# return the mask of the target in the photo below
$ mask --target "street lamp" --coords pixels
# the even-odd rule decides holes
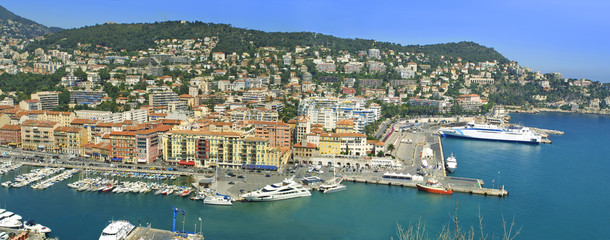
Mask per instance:
[[[200,235],[202,235],[202,219],[203,218],[199,217],[200,225]]]

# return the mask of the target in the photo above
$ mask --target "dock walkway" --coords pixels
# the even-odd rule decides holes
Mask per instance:
[[[194,174],[189,172],[175,171],[153,170],[149,169],[117,168],[98,166],[94,166],[66,164],[48,163],[44,163],[25,161],[18,161],[25,165],[43,167],[61,167],[66,168],[87,169],[107,171],[135,172],[155,174],[179,175],[184,176],[189,176]]]
[[[204,240],[203,236],[199,234],[185,234],[172,232],[168,230],[157,229],[148,227],[140,227],[142,226],[136,228],[127,236],[126,240],[172,240],[176,239],[193,240]]]
[[[501,189],[497,189],[483,188],[481,180],[476,179],[456,178],[449,177],[444,179],[439,179],[439,181],[444,182],[448,186],[453,189],[454,192],[457,192],[490,196],[504,197],[508,195],[508,191]],[[382,185],[395,186],[416,188],[416,184],[424,182],[417,182],[409,180],[394,180],[365,177],[363,176],[346,176],[342,178],[347,181],[371,184],[378,184]]]

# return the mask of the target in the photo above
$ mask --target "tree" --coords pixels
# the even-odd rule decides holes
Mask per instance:
[[[58,95],[58,104],[61,105],[65,105],[69,104],[70,96],[70,92],[66,89],[62,89],[62,90]]]
[[[474,227],[475,226],[467,227],[462,225],[460,220],[458,217],[458,212],[457,201],[453,216],[451,214],[451,222],[441,227],[440,233],[434,238],[428,238],[425,224],[421,221],[414,225],[411,225],[406,229],[397,224],[397,240],[419,240],[430,239],[449,240],[453,239],[462,240],[473,240],[477,238],[481,240],[490,239],[487,232],[486,234],[485,223],[483,217],[479,210],[478,219],[478,226]],[[500,235],[502,240],[514,240],[520,235],[523,227],[519,227],[516,225],[514,217],[509,224],[502,216],[502,224],[503,234],[492,234],[492,236]],[[492,239],[496,239],[494,236]]]
[[[389,144],[387,149],[388,149],[389,152],[392,152],[395,148],[394,144],[390,143],[392,144]]]
[[[103,82],[110,79],[111,77],[109,71],[110,70],[108,70],[104,68],[105,69],[100,69],[98,73],[98,74],[100,78]]]
[[[83,69],[78,68],[73,74],[77,77],[81,79],[82,80],[86,80],[87,78],[87,73],[82,70]]]
[[[107,111],[116,112],[118,111],[118,107],[116,103],[113,101],[105,101],[101,103],[97,107],[98,110]]]

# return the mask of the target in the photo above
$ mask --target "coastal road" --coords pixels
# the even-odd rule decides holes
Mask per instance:
[[[380,139],[384,134],[385,133],[388,126],[391,120],[392,119],[386,119],[386,120],[382,122],[377,130],[374,135],[374,136],[376,139]]]

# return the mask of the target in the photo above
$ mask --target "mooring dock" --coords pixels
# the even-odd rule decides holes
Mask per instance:
[[[508,195],[508,190],[502,189],[482,188],[482,180],[476,179],[460,178],[452,177],[448,177],[443,179],[437,179],[444,185],[452,188],[454,192],[457,192],[490,196],[504,197]],[[382,185],[406,187],[416,188],[416,184],[425,182],[420,182],[409,180],[399,180],[379,178],[374,178],[362,176],[347,176],[343,177],[345,181],[356,182],[370,184],[378,184]]]
[[[189,176],[194,174],[190,172],[177,171],[155,170],[147,169],[143,169],[131,168],[122,168],[98,166],[84,165],[65,164],[49,163],[33,162],[27,161],[17,161],[29,166],[46,167],[57,167],[72,168],[86,170],[94,170],[109,171],[132,172],[144,173],[157,174],[178,175],[185,176]]]
[[[127,236],[126,240],[174,240],[178,239],[187,240],[202,240],[204,239],[203,235],[190,233],[191,234],[184,233],[180,233],[172,232],[168,230],[157,229],[148,227],[142,227],[137,227]]]

